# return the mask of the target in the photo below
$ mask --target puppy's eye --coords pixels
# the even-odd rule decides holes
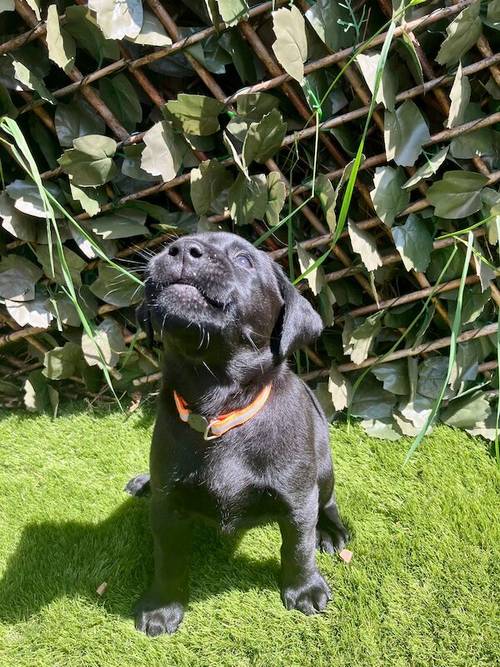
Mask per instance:
[[[240,253],[234,258],[234,262],[238,265],[244,268],[249,269],[253,268],[253,264],[252,260],[248,254],[244,253]]]

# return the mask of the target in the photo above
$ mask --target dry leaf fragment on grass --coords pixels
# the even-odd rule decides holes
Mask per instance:
[[[339,552],[339,556],[345,563],[349,564],[352,560],[353,554],[350,550],[346,549],[344,549]]]
[[[96,591],[97,595],[102,596],[107,590],[108,585],[107,582],[103,582],[97,587]]]

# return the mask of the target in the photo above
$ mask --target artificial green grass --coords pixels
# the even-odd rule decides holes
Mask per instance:
[[[136,414],[126,421],[120,413],[107,415],[67,414],[54,421],[25,414],[3,415],[0,425],[0,666],[9,667],[207,666],[313,666],[344,667],[432,665],[477,667],[498,664],[500,652],[497,621],[499,573],[499,473],[483,442],[444,427],[436,429],[406,467],[401,466],[409,441],[392,443],[368,438],[360,429],[338,425],[332,429],[332,446],[336,462],[338,498],[342,513],[352,532],[353,561],[348,565],[327,555],[318,555],[319,565],[335,594],[325,614],[308,618],[282,608],[278,590],[279,534],[274,525],[249,531],[240,542],[219,537],[206,527],[198,529],[192,571],[191,602],[182,627],[174,636],[149,639],[134,630],[130,609],[151,576],[152,564],[147,499],[129,499],[121,490],[130,476],[146,469],[152,416]],[[107,591],[100,597],[95,591],[102,582],[107,582]]]

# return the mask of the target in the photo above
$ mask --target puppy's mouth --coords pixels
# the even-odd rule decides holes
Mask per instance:
[[[192,293],[202,297],[204,301],[217,310],[226,310],[228,303],[208,294],[200,285],[188,280],[178,280],[174,282],[168,283],[163,287],[166,289],[179,287],[185,293],[194,292]]]

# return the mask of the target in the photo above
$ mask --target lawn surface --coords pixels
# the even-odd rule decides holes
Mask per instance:
[[[325,614],[310,619],[282,607],[277,586],[279,535],[275,526],[249,531],[238,544],[218,537],[205,527],[198,530],[192,573],[191,606],[177,635],[150,640],[135,631],[129,610],[148,581],[152,568],[147,499],[129,499],[121,490],[130,476],[146,469],[152,417],[135,413],[128,421],[116,413],[105,416],[66,415],[54,420],[22,414],[0,416],[0,667],[81,667],[176,666],[196,667],[285,666],[345,667],[434,665],[478,667],[498,664],[500,653],[498,629],[499,543],[499,474],[484,442],[445,428],[437,428],[405,469],[401,466],[408,442],[391,443],[369,438],[358,429],[338,425],[332,429],[332,446],[336,462],[339,506],[354,536],[350,546],[355,555],[350,565],[326,555],[319,555],[319,564],[335,594]],[[106,581],[107,591],[100,597],[95,590]]]

